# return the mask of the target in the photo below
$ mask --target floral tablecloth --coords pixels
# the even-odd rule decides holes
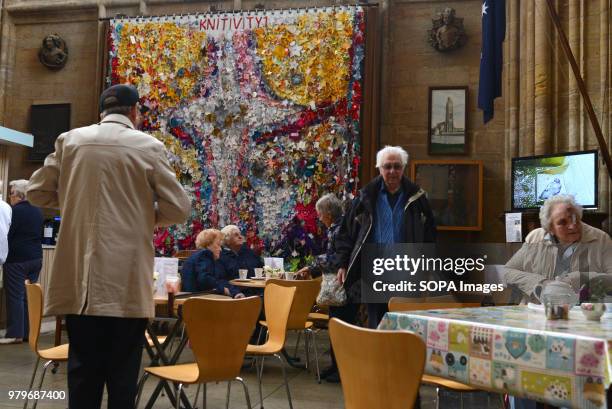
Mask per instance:
[[[379,329],[392,330],[407,330],[417,333],[427,344],[426,373],[456,380],[473,386],[529,398],[559,406],[587,409],[592,408],[606,408],[606,390],[611,384],[612,360],[610,355],[612,348],[612,319],[596,322],[575,318],[569,320],[547,321],[542,312],[530,310],[523,306],[506,306],[387,313],[379,325]]]

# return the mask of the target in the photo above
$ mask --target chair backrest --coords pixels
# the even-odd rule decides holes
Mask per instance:
[[[43,305],[43,294],[41,286],[37,283],[32,283],[28,280],[25,280],[26,294],[28,306],[29,332],[28,336],[29,340],[29,345],[33,352],[38,353],[38,340],[41,326]]]
[[[287,280],[271,279],[266,282],[266,284],[275,284],[284,287],[295,287],[296,289],[288,320],[287,329],[290,330],[303,330],[309,313],[310,313],[315,302],[321,286],[321,282],[317,280]]]
[[[424,369],[426,354],[426,347],[420,337],[412,333],[404,331],[391,331],[362,329],[334,318],[330,320],[329,331],[340,374],[346,409],[359,409],[382,408],[389,409],[410,408],[414,405]]]
[[[389,312],[427,310],[434,309],[463,308],[480,307],[480,303],[467,303],[457,302],[452,296],[441,296],[443,297],[420,298],[392,297],[389,301],[388,306]],[[411,301],[413,300],[419,300],[417,301]]]
[[[174,253],[173,257],[183,260],[188,258],[192,255],[199,251],[198,249],[194,249],[192,250],[179,250]]]
[[[189,299],[184,303],[183,311],[187,332],[199,370],[198,382],[221,381],[231,379],[239,375],[249,339],[255,328],[256,321],[261,309],[261,300],[257,296],[239,299]]]
[[[296,286],[285,287],[272,283],[266,282],[264,293],[264,306],[269,335],[268,339],[266,343],[267,347],[266,349],[277,352],[283,348],[285,341],[289,315],[296,291]]]

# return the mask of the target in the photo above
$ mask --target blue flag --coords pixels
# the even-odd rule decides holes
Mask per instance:
[[[483,110],[484,124],[493,119],[494,109],[494,99],[502,95],[502,86],[503,42],[505,38],[506,19],[505,16],[505,0],[483,0],[481,13],[482,21],[482,41],[479,84],[478,107]]]

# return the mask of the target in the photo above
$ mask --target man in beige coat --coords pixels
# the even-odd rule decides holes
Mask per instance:
[[[108,386],[108,408],[130,408],[134,406],[146,321],[154,315],[153,288],[153,227],[185,222],[190,210],[190,202],[169,164],[163,144],[151,136],[135,129],[139,122],[138,93],[134,86],[116,85],[104,91],[100,97],[101,123],[72,130],[59,136],[53,153],[46,158],[44,166],[32,175],[27,195],[29,201],[38,206],[61,209],[62,220],[53,264],[45,296],[44,315],[65,315],[70,345],[68,369],[69,407],[75,409],[100,407],[104,385]]]

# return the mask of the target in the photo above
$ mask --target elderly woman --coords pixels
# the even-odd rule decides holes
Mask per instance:
[[[194,292],[199,291],[214,290],[215,292],[236,298],[240,298],[244,296],[236,287],[229,284],[225,278],[225,271],[222,264],[218,262],[221,252],[221,243],[223,235],[218,229],[206,229],[198,234],[196,238],[196,247],[202,249],[188,258],[183,265],[182,271],[183,291]]]
[[[557,195],[545,201],[540,210],[541,227],[531,232],[522,247],[507,263],[504,279],[507,285],[515,286],[524,294],[523,301],[539,301],[543,289],[554,280],[564,282],[576,292],[585,284],[604,286],[606,290],[612,290],[612,241],[607,233],[582,222],[582,207],[577,204],[572,196],[564,195]],[[554,287],[559,287],[558,282]]]
[[[240,230],[236,225],[227,225],[220,231],[223,233],[222,250],[220,260],[229,276],[229,278],[238,278],[238,269],[244,269],[248,270],[247,277],[254,277],[254,268],[260,268],[264,266],[263,260],[252,251],[246,244],[245,239]]]
[[[315,206],[319,220],[326,226],[328,235],[327,246],[325,254],[318,256],[311,265],[303,268],[297,272],[299,278],[319,277],[323,274],[331,274],[335,275],[338,270],[335,259],[335,246],[336,240],[340,227],[343,215],[343,209],[342,202],[333,194],[326,194],[318,200]],[[347,304],[340,306],[329,306],[329,313],[330,318],[334,317],[355,325],[357,316],[359,305],[349,298]],[[340,380],[336,361],[332,346],[330,345],[330,351],[332,362],[330,367],[321,372],[321,377],[332,383],[338,383]]]
[[[4,273],[3,278],[7,296],[7,329],[5,338],[0,339],[0,345],[20,343],[28,337],[29,332],[27,304],[24,281],[28,279],[32,282],[37,282],[42,265],[42,246],[41,237],[43,218],[40,209],[31,205],[26,199],[27,180],[18,180],[10,182],[10,193],[9,197],[12,208],[12,213],[10,227],[8,231],[8,254],[3,269]]]

